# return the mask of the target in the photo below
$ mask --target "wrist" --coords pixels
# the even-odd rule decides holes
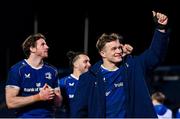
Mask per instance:
[[[33,100],[36,102],[37,101],[41,101],[42,100],[40,94],[37,94],[33,96]]]
[[[157,30],[163,33],[167,32],[166,31],[165,29],[159,29]]]

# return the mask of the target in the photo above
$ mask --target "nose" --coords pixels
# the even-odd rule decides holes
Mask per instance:
[[[89,68],[91,66],[90,62],[89,64]]]
[[[92,66],[91,65],[89,61],[88,63],[88,67]]]
[[[46,44],[46,48],[49,49],[49,46],[47,45]]]

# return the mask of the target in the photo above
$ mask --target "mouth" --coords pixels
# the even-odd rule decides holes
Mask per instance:
[[[116,54],[113,56],[118,57],[122,57],[122,53],[120,54]]]

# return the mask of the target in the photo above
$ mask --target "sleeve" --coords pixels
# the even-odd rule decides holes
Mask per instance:
[[[176,113],[176,118],[180,118],[180,108],[179,108]]]
[[[53,88],[59,88],[58,81],[58,73],[56,69],[55,71],[55,75],[54,73],[55,77],[54,86]]]
[[[66,84],[66,78],[61,78],[59,79],[58,80],[58,84],[60,88],[65,88]]]
[[[12,68],[11,68],[8,73],[8,77],[6,83],[6,87],[9,87],[20,88],[20,84],[21,80],[20,71],[16,69]]]
[[[149,48],[140,55],[138,57],[140,63],[144,69],[145,70],[149,70],[153,69],[161,63],[162,63],[162,62],[165,58],[167,52],[169,40],[169,32],[163,33],[157,30],[155,30],[154,36],[153,36],[151,44]]]

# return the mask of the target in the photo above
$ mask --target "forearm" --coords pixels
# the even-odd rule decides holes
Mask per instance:
[[[33,95],[29,96],[19,96],[20,87],[19,89],[17,86],[17,88],[10,86],[12,87],[6,87],[6,100],[8,108],[17,108],[29,105],[36,102],[41,101],[46,101],[54,99],[55,93],[54,95],[54,91],[50,88],[49,87],[47,84],[45,84],[38,94]]]
[[[18,96],[12,97],[7,97],[6,99],[8,108],[18,108],[23,107],[29,105],[38,101],[40,101],[40,97],[39,94],[35,94],[37,95],[28,96],[24,97],[20,96],[22,97]]]
[[[160,56],[160,57],[164,57],[164,55],[166,52],[168,44],[169,39],[168,35],[169,37],[168,33],[169,35],[168,24],[168,17],[166,15],[159,12],[152,11],[153,15],[153,17],[155,24],[157,30],[154,35],[152,45],[151,47],[155,54]],[[162,56],[159,55],[163,54]]]
[[[150,48],[145,51],[145,52],[141,54],[139,58],[141,63],[145,70],[146,69],[150,69],[150,70],[155,68],[156,67],[161,63],[162,63],[166,55],[167,49],[168,47],[169,37],[168,33],[164,33],[158,30],[156,30],[154,34],[152,42]]]
[[[160,55],[160,56],[165,53],[166,53],[168,47],[169,39],[169,33],[167,33],[164,31],[165,32],[159,30],[155,31],[155,34],[154,34],[152,42],[150,48],[156,55]]]

